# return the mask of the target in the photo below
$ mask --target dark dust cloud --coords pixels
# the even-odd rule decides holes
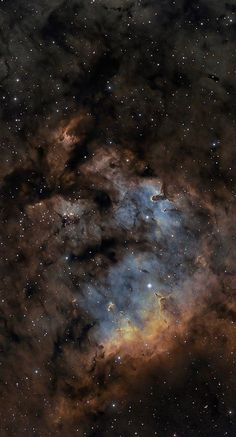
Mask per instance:
[[[236,268],[235,175],[236,153],[235,143],[236,87],[236,1],[154,0],[0,0],[0,107],[1,113],[0,198],[1,203],[0,240],[1,263],[0,326],[0,436],[125,437],[232,437],[236,435]]]

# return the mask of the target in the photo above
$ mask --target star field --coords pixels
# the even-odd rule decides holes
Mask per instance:
[[[235,203],[235,125],[236,65],[235,60],[236,2],[175,0],[33,0],[0,0],[0,109],[1,113],[0,170],[0,266],[1,270],[0,313],[0,436],[73,437],[234,437],[236,433],[236,399],[235,356],[236,352]]]

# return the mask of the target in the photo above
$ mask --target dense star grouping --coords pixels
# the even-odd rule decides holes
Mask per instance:
[[[235,2],[175,0],[66,0],[2,1],[0,5],[1,29],[0,35],[1,167],[1,221],[0,372],[1,393],[0,436],[152,437],[200,437],[234,436],[236,432],[235,326],[236,314],[235,289],[235,117]]]

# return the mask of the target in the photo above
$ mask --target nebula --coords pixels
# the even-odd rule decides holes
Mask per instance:
[[[0,189],[1,215],[0,229],[1,275],[0,318],[0,436],[123,437],[219,437],[236,435],[236,298],[235,147],[235,70],[236,6],[232,0],[225,3],[216,1],[95,0],[5,1],[0,2],[1,29],[0,88],[1,132]]]

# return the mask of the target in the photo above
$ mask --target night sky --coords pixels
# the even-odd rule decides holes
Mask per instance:
[[[236,0],[0,0],[0,7],[0,269],[0,437],[156,437],[236,437],[236,432],[236,144]]]

